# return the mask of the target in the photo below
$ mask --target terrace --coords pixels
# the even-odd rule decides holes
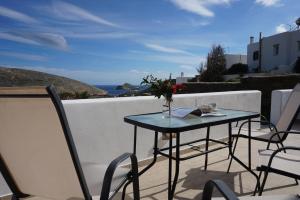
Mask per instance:
[[[123,152],[131,152],[133,143],[133,127],[123,121],[124,116],[128,115],[160,111],[161,109],[161,101],[151,97],[131,97],[129,98],[95,99],[83,100],[69,100],[63,102],[77,148],[80,160],[88,162],[95,162],[107,164],[115,157],[119,155]],[[202,192],[205,182],[211,179],[220,179],[224,181],[240,196],[251,195],[255,186],[255,180],[252,175],[235,162],[233,162],[230,173],[226,173],[229,160],[227,159],[228,153],[228,149],[223,149],[209,154],[208,165],[207,171],[204,171],[204,156],[181,162],[179,177],[174,199],[201,199]],[[261,93],[258,91],[237,91],[233,92],[205,93],[197,94],[175,95],[174,104],[175,107],[190,106],[195,104],[195,99],[203,104],[213,102],[219,107],[251,111],[260,112],[260,103]],[[168,161],[160,157],[156,165],[140,177],[140,190],[142,199],[167,199]],[[263,195],[274,194],[299,194],[300,188],[293,179],[271,174],[268,179]],[[137,155],[139,159],[140,170],[151,161],[153,142],[153,136],[152,132],[147,130],[138,128],[138,138]],[[227,129],[225,125],[220,125],[212,128],[211,135],[214,139],[226,140],[227,133]],[[276,91],[276,99],[272,99],[272,108],[283,107],[284,101],[291,91]],[[247,162],[247,140],[241,139],[239,142],[236,154],[242,161]],[[265,149],[266,143],[252,141],[252,168],[255,169],[257,162],[257,149]],[[205,137],[205,130],[200,130],[187,132],[182,139],[186,141]],[[9,190],[0,176],[0,195],[0,199],[9,199]],[[295,136],[289,136],[285,144],[296,146],[300,143],[300,138]],[[181,149],[181,154],[189,155],[194,152],[191,148]],[[128,188],[126,199],[133,199],[132,196],[131,188]],[[159,146],[162,147],[166,145],[167,141],[163,140],[159,137]],[[276,113],[273,109],[273,121],[280,112],[277,108]],[[299,122],[292,129],[300,130]],[[203,143],[196,144],[200,149],[204,148]],[[120,199],[120,193],[113,199]],[[234,128],[235,133],[238,128]],[[261,128],[257,126],[253,128]]]

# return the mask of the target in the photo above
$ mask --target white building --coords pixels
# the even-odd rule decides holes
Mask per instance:
[[[245,64],[247,64],[247,55],[237,54],[225,54],[226,64],[226,69],[228,69],[234,64],[240,63]]]
[[[300,55],[300,29],[295,31],[286,32],[262,38],[261,49],[262,49],[261,58],[261,63],[262,71],[274,71],[276,70],[282,72],[290,72],[292,69],[295,62]],[[259,42],[254,42],[254,38],[252,36],[250,39],[250,43],[247,48],[247,63],[251,71],[259,66]]]

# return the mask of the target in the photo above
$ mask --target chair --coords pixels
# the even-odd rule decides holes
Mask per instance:
[[[287,147],[283,147],[276,150],[260,150],[259,153],[259,163],[256,171],[260,171],[259,176],[259,180],[261,177],[263,171],[264,173],[264,177],[261,185],[260,188],[256,187],[256,190],[259,189],[259,195],[261,195],[263,191],[267,178],[269,173],[274,173],[285,176],[293,178],[296,180],[300,179],[300,154],[296,155],[297,154],[286,153],[285,154],[286,150],[300,151],[300,147],[290,146],[285,146]],[[300,132],[293,131],[288,134],[296,134],[300,135]],[[281,133],[279,132],[272,135],[275,137]],[[296,183],[298,184],[297,180]]]
[[[75,200],[83,199],[90,200],[95,199],[106,200],[111,199],[128,179],[133,180],[134,199],[139,199],[139,190],[137,160],[133,154],[125,153],[112,161],[109,166],[105,166],[95,163],[80,163],[65,113],[61,102],[53,86],[46,87],[6,88],[0,88],[0,170],[4,177],[13,194],[13,199],[21,199],[25,198],[34,199],[62,199]],[[131,159],[131,168],[124,168],[118,167],[121,163],[127,159]]]
[[[227,200],[261,200],[298,200],[300,199],[299,195],[291,195],[293,194],[287,195],[280,195],[260,196],[251,196],[237,197],[235,194],[223,181],[219,180],[210,180],[205,184],[203,192],[202,199],[203,200],[220,199],[220,200],[225,198]],[[215,188],[221,193],[224,198],[212,198],[212,194]]]
[[[267,148],[268,150],[271,144],[276,144],[278,148],[284,147],[283,143],[286,139],[297,117],[300,112],[300,84],[298,83],[294,88],[289,98],[279,119],[276,125],[272,124],[272,123],[265,120],[252,120],[250,122],[268,124],[270,132],[264,133],[257,131],[255,132],[253,131],[250,139],[267,143]],[[236,138],[233,150],[233,154],[235,152],[239,137],[240,138],[249,138],[248,133],[243,132],[242,129],[244,126],[248,124],[248,120],[240,125],[239,130],[237,134],[233,134],[232,137]],[[227,172],[229,172],[232,161],[232,157],[231,159],[228,168]],[[279,134],[272,135],[277,132]]]

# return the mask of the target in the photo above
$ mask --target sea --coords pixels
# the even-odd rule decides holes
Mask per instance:
[[[132,92],[135,93],[139,92],[144,91],[147,89],[147,86],[136,85],[132,85],[134,89],[132,90],[118,89],[116,88],[120,85],[96,85],[94,86],[100,89],[104,89],[103,90],[107,91],[107,92],[109,96],[113,96],[116,97],[127,93],[131,93],[132,95]]]
[[[107,91],[109,96],[118,96],[126,93],[129,91],[122,89],[116,89],[118,85],[96,85],[94,86],[100,89],[104,89],[103,90]]]

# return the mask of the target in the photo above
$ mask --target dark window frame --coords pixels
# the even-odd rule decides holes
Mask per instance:
[[[279,55],[279,51],[280,45],[278,44],[274,44],[273,47],[273,56],[275,56]]]
[[[259,59],[259,51],[257,50],[258,51],[254,51],[253,54],[253,60],[255,61]]]

